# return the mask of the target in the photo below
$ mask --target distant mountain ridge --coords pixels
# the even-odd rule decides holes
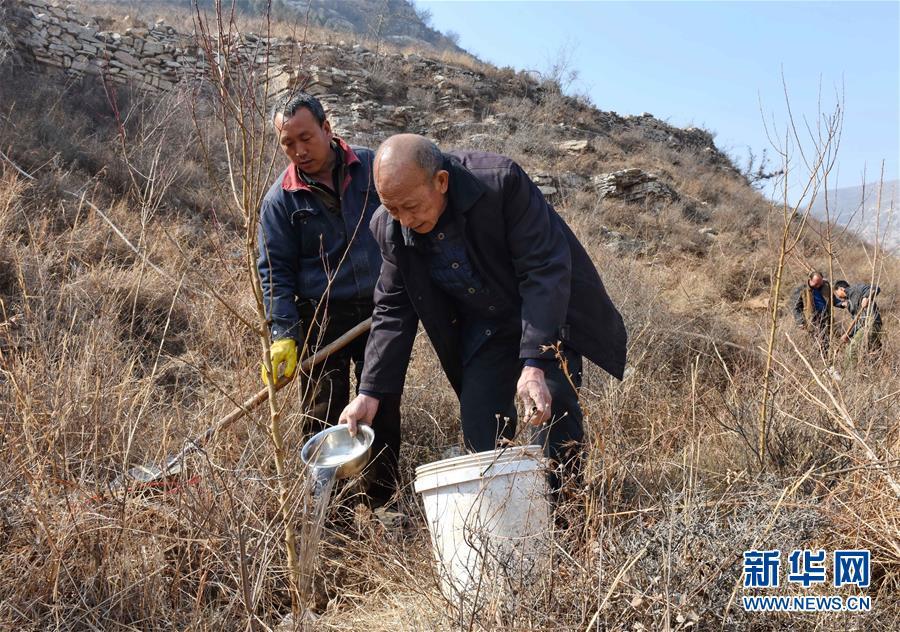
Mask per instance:
[[[870,242],[874,242],[878,237],[884,249],[894,254],[900,253],[900,214],[898,208],[900,189],[900,180],[885,181],[881,187],[880,210],[879,207],[879,183],[871,183],[858,186],[837,188],[819,195],[812,208],[812,213],[816,218],[824,221],[826,217],[826,196],[831,221],[848,228]]]

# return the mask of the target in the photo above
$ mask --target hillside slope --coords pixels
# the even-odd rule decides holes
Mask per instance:
[[[277,23],[275,39],[262,37],[257,24],[236,50],[252,68],[260,50],[278,57],[279,85],[300,85],[320,96],[341,136],[371,147],[398,130],[425,133],[445,148],[463,147],[501,152],[520,162],[587,247],[629,329],[629,367],[621,383],[589,366],[581,394],[589,445],[584,480],[560,506],[560,528],[552,534],[554,573],[474,618],[444,602],[437,587],[425,519],[411,485],[415,467],[460,446],[458,405],[424,336],[418,338],[404,396],[403,488],[397,503],[411,516],[408,529],[387,528],[342,491],[345,509],[333,508],[318,556],[314,629],[375,630],[495,629],[500,630],[780,629],[897,628],[900,621],[900,514],[893,482],[900,477],[900,351],[896,339],[897,260],[871,259],[861,243],[845,234],[829,245],[819,222],[803,223],[787,208],[788,228],[800,233],[786,260],[780,303],[814,266],[854,280],[879,281],[886,336],[881,356],[846,367],[837,341],[824,359],[783,310],[776,312],[765,438],[765,468],[759,467],[759,422],[770,312],[785,216],[751,188],[705,130],[675,128],[651,116],[623,117],[562,95],[557,84],[463,58],[392,47],[341,34],[298,42],[294,23]],[[256,410],[189,461],[180,479],[133,496],[112,495],[109,484],[128,466],[161,460],[259,388],[260,341],[248,327],[256,310],[246,272],[245,219],[234,200],[217,100],[206,79],[210,67],[182,15],[153,4],[128,28],[114,12],[93,21],[77,9],[39,0],[3,0],[16,50],[0,64],[0,570],[0,627],[15,629],[261,629],[278,626],[290,609],[267,411]],[[873,555],[871,612],[770,617],[745,612],[740,604],[743,550],[868,548]],[[297,384],[281,395],[290,479],[303,478],[298,455],[306,427]],[[270,135],[258,178],[270,182],[283,162]],[[307,517],[299,497],[292,513],[298,525]],[[830,586],[812,586],[808,594],[832,594]]]
[[[296,23],[316,29],[323,29],[339,34],[351,34],[368,38],[380,39],[394,44],[416,45],[438,51],[463,52],[451,38],[430,26],[430,13],[426,10],[421,10],[408,0],[236,0],[236,9],[249,16],[260,17],[270,10],[272,16],[285,23]],[[144,3],[133,0],[105,0],[120,5],[120,9],[132,15],[150,13]],[[157,4],[188,11],[198,3],[194,0],[157,0]],[[204,9],[211,9],[214,4],[213,0],[200,0],[199,5]],[[92,14],[97,12],[96,7],[86,11]],[[230,7],[232,2],[226,2],[225,6]]]
[[[430,26],[428,13],[417,9],[410,0],[346,0],[337,3],[324,0],[315,0],[311,2],[300,0],[280,0],[286,9],[292,10],[298,19],[305,19],[308,11],[312,23],[316,26],[339,32],[348,32],[375,38],[384,38],[393,43],[429,45],[439,50],[461,51],[453,40]]]

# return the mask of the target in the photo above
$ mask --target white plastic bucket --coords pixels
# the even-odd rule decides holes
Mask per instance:
[[[530,445],[460,456],[420,466],[416,471],[415,492],[421,493],[443,592],[454,603],[473,600],[479,603],[531,583],[546,571],[549,554],[550,508],[545,470],[540,446]]]

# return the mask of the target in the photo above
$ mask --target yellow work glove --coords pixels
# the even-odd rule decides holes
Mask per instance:
[[[270,357],[273,370],[277,377],[279,367],[283,362],[284,366],[283,375],[288,378],[292,377],[296,369],[298,357],[296,340],[289,338],[285,338],[274,341],[270,348]],[[265,364],[263,363],[261,369],[261,378],[264,383],[268,384],[268,377]]]

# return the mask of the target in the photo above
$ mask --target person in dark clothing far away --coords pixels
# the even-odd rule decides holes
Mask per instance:
[[[859,284],[851,286],[847,281],[841,280],[835,283],[834,295],[840,302],[838,306],[847,309],[854,320],[852,328],[841,336],[842,342],[849,342],[847,354],[848,361],[853,362],[868,351],[877,351],[881,345],[882,320],[875,298],[881,291],[879,287],[866,284]]]
[[[380,251],[367,226],[380,203],[372,178],[373,151],[363,147],[352,147],[334,134],[320,102],[306,93],[294,93],[277,102],[272,117],[281,148],[291,162],[270,188],[261,205],[257,239],[259,252],[258,267],[273,343],[269,354],[276,374],[282,364],[284,375],[292,377],[298,363],[298,344],[325,345],[371,315],[373,308],[373,293],[381,262]],[[358,380],[363,368],[366,339],[364,335],[314,369],[307,383],[314,385],[306,403],[316,428],[337,423],[339,413],[349,401],[351,360]],[[374,506],[384,504],[395,490],[400,439],[400,397],[386,394],[373,424],[376,431],[369,476],[368,494]],[[269,379],[263,366],[263,380]]]
[[[839,302],[833,297],[830,285],[821,272],[815,270],[809,273],[807,282],[795,289],[791,299],[792,312],[796,323],[811,334],[817,343],[823,355],[827,353],[831,337],[832,317],[832,307]]]
[[[575,389],[581,385],[583,355],[620,380],[625,367],[626,332],[623,320],[609,298],[593,264],[583,247],[518,164],[503,156],[476,152],[443,153],[421,135],[401,134],[384,141],[375,157],[375,181],[383,204],[370,224],[384,259],[376,289],[372,331],[368,342],[359,395],[343,411],[340,418],[354,432],[358,423],[371,423],[385,399],[401,393],[419,320],[423,324],[445,372],[459,399],[464,444],[472,451],[490,451],[515,436],[517,416],[514,400],[517,394],[536,432],[531,441],[545,446],[546,454],[559,463],[578,462],[583,442],[582,412]]]

